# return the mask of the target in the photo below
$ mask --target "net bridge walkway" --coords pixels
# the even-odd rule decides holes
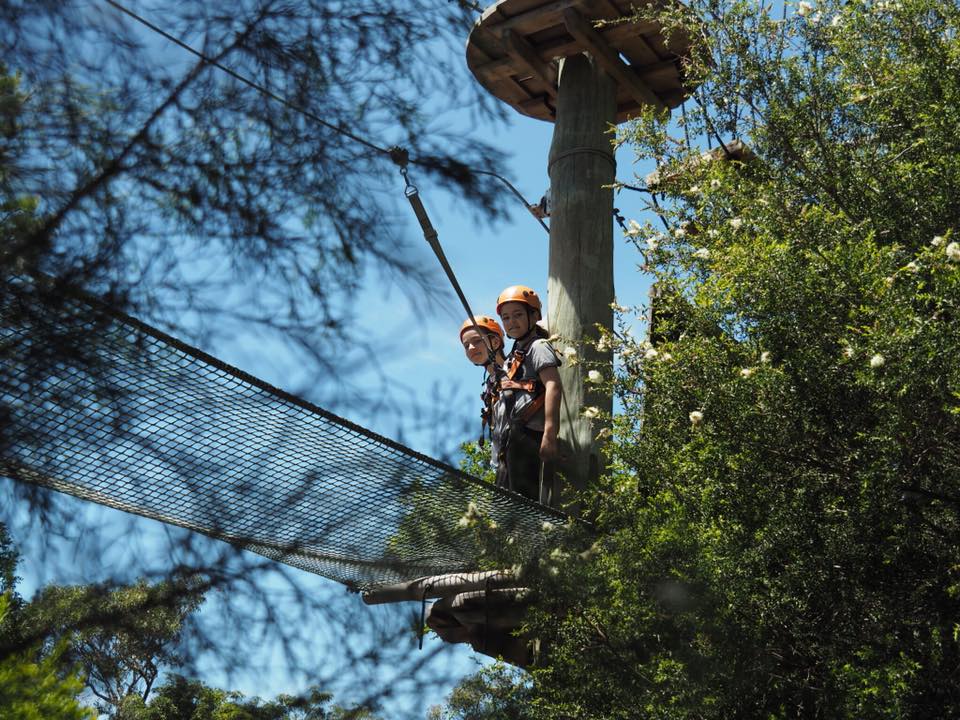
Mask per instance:
[[[0,474],[204,534],[363,591],[416,578],[474,569],[479,550],[476,533],[457,525],[471,501],[506,534],[534,552],[544,540],[543,523],[566,520],[562,514],[473,477],[350,422],[253,377],[93,299],[56,291],[49,282],[12,278],[0,294]]]

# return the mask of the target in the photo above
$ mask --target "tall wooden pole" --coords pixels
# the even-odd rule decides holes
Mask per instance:
[[[598,351],[584,339],[597,340],[596,324],[612,327],[613,275],[613,184],[615,177],[615,164],[610,131],[616,119],[615,83],[588,54],[578,54],[561,61],[557,100],[556,122],[549,155],[551,202],[548,297],[548,319],[551,333],[561,336],[560,349],[568,345],[578,348],[579,362],[565,362],[560,371],[564,392],[559,435],[572,455],[560,467],[568,484],[577,490],[584,489],[604,465],[594,440],[596,423],[582,416],[582,408],[593,406],[610,413],[613,399],[585,382],[588,373],[583,361],[600,362],[606,377],[612,372],[612,353]]]

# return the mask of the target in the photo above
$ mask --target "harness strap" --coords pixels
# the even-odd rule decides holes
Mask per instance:
[[[522,368],[523,361],[525,357],[525,350],[513,350],[511,354],[510,363],[506,371],[506,377],[510,380],[512,380]]]
[[[488,428],[492,429],[494,413],[493,408],[499,400],[500,388],[495,376],[484,381],[484,389],[480,396],[482,403],[481,414],[481,431],[479,441],[481,448],[484,444],[485,434]]]
[[[540,394],[534,397],[530,404],[526,406],[516,419],[517,424],[524,427],[532,417],[544,407],[545,401],[545,392],[541,392]]]
[[[514,379],[522,368],[527,350],[526,346],[521,348],[515,348],[511,355],[511,361],[507,369],[505,378],[501,378],[499,385],[500,390],[521,390],[532,395],[531,401],[513,421],[518,427],[523,427],[544,407],[545,399],[545,388],[542,382],[537,378],[520,380]],[[512,415],[512,403],[510,409]]]
[[[500,385],[500,390],[521,390],[533,394],[537,394],[538,386],[543,384],[539,380],[531,379],[518,381],[506,378],[501,380]]]

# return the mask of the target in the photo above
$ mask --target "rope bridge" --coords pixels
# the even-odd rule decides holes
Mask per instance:
[[[471,500],[503,530],[533,549],[539,545],[543,523],[564,518],[559,513],[475,478],[334,415],[221,362],[95,300],[56,291],[50,283],[13,278],[0,293],[0,474],[122,510],[192,530],[362,590],[419,577],[472,569],[479,550],[475,534],[456,525]]]

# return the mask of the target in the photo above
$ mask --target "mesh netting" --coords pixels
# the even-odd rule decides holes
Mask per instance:
[[[0,304],[0,472],[17,480],[37,484],[111,507],[194,530],[359,589],[423,576],[471,569],[478,551],[475,534],[456,525],[471,500],[504,530],[535,549],[545,521],[563,517],[548,508],[492,486],[329,413],[220,362],[133,319],[104,309],[98,302],[68,297],[46,286],[16,280],[5,287]]]

